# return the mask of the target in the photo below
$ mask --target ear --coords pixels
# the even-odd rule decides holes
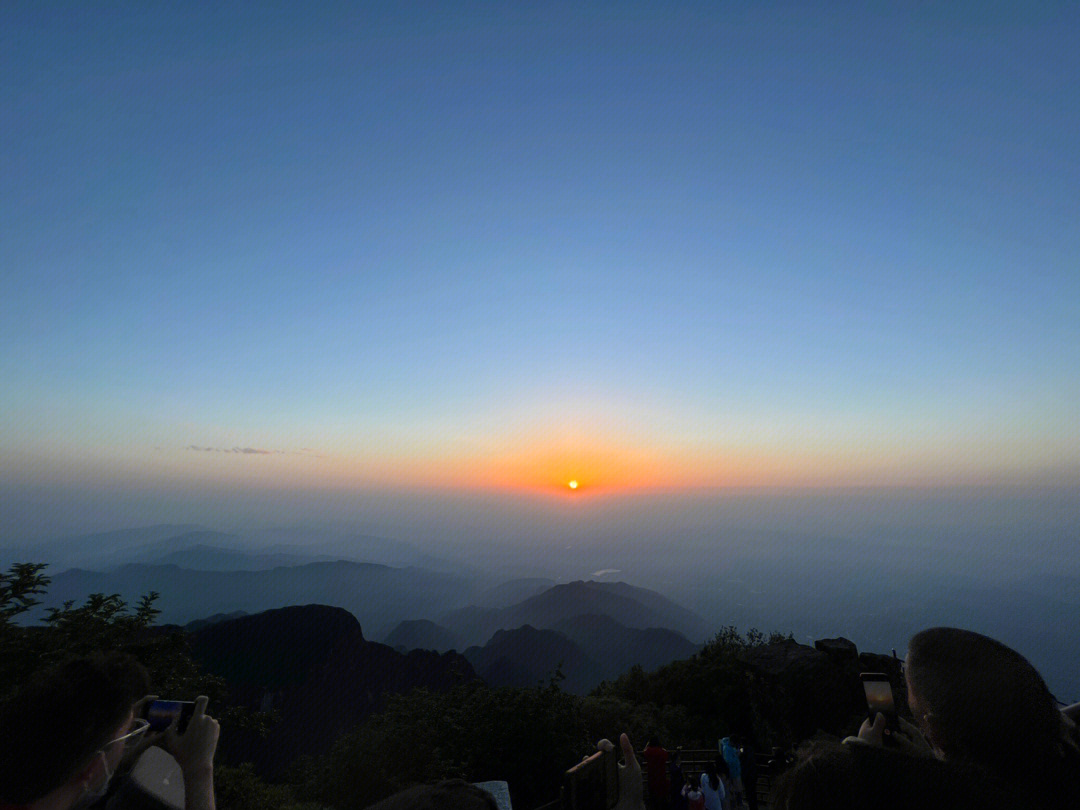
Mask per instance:
[[[933,713],[926,713],[923,718],[922,728],[925,734],[926,740],[933,750],[938,759],[943,759],[942,742],[940,731],[937,719]]]

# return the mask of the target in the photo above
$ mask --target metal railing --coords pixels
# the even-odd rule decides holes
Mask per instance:
[[[680,766],[684,774],[697,781],[705,770],[705,766],[712,762],[720,754],[717,749],[680,749]],[[757,773],[754,788],[757,798],[758,810],[767,810],[776,774],[769,766],[770,758],[767,754],[756,754]],[[561,810],[561,801],[557,799],[534,809],[536,810]],[[642,768],[643,789],[647,796],[647,777],[644,760],[639,754],[638,758]]]

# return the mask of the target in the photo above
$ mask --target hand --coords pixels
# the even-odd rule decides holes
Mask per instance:
[[[214,754],[219,736],[219,725],[216,720],[204,713],[209,699],[205,696],[199,696],[196,700],[192,716],[184,733],[180,735],[177,730],[179,715],[174,718],[172,723],[161,736],[158,744],[171,754],[178,762],[187,780],[191,775],[206,772],[212,772]]]
[[[869,719],[864,720],[859,730],[857,737],[863,743],[880,747],[884,746],[884,739],[887,732],[887,725],[885,715],[879,712],[876,715],[872,723]]]
[[[642,770],[627,735],[623,733],[620,737],[620,744],[625,764],[618,766],[619,780],[619,800],[615,810],[644,810]],[[597,744],[598,750],[611,751],[615,748],[608,739],[602,739]]]
[[[162,732],[157,732],[147,729],[135,746],[126,747],[121,761],[125,765],[139,758],[146,749],[158,742]],[[133,718],[141,718],[146,705],[158,699],[158,695],[146,695],[133,705]]]
[[[931,757],[935,756],[934,751],[918,727],[903,718],[897,717],[900,728],[900,732],[892,736],[899,750],[915,756],[924,756]]]

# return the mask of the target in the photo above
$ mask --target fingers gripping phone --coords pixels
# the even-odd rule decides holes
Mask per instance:
[[[151,702],[144,707],[142,716],[149,722],[149,730],[154,731],[162,731],[166,729],[172,724],[174,717],[180,716],[177,725],[177,732],[183,735],[193,714],[195,703],[190,701],[156,700]]]
[[[619,780],[617,756],[614,750],[599,751],[565,772],[562,788],[561,803],[563,810],[612,810],[619,802]]]
[[[897,716],[891,682],[885,673],[862,673],[861,677],[868,707],[868,720],[873,723],[878,713],[884,714],[886,722],[886,737],[890,736],[898,730]]]

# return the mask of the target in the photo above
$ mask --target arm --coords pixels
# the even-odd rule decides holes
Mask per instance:
[[[213,784],[213,775],[212,768],[195,773],[189,774],[185,772],[184,776],[185,782],[185,810],[215,810],[215,800]]]

